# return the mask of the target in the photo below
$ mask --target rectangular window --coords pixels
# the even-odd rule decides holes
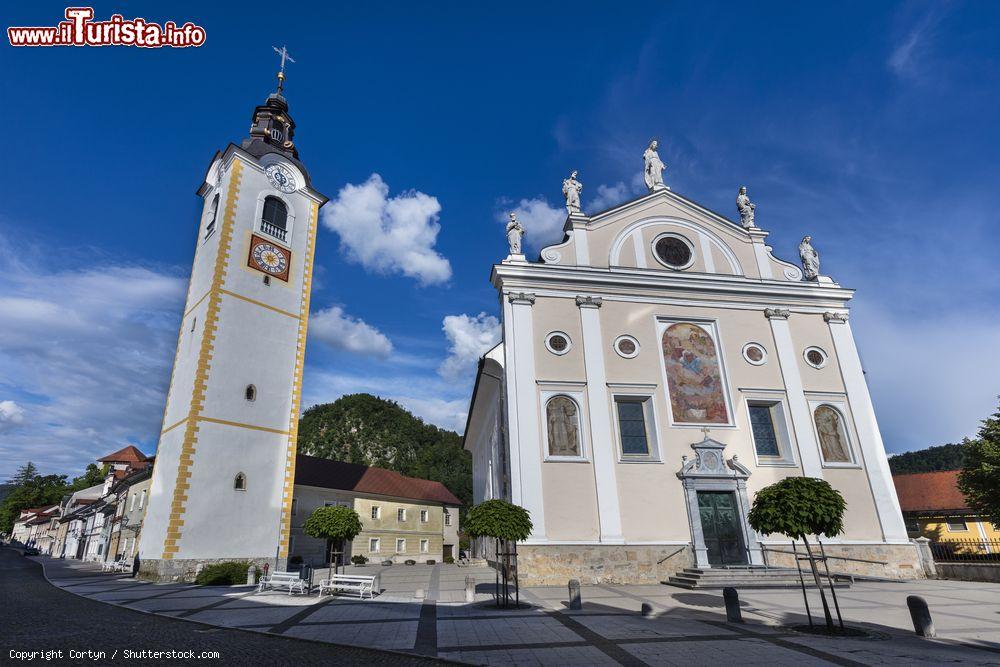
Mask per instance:
[[[396,539],[396,553],[404,553],[406,550],[406,543],[405,539]]]
[[[371,518],[376,520],[381,518],[380,517],[380,507],[378,506],[372,506],[371,511]]]
[[[428,510],[421,510],[420,513],[420,520],[423,524],[424,523],[428,522],[429,518],[429,515]]]
[[[780,451],[775,422],[775,404],[757,403],[748,403],[753,440],[758,456],[776,458],[780,456]]]
[[[947,522],[948,530],[951,532],[957,532],[968,531],[967,523],[963,520],[948,520]]]
[[[646,426],[644,399],[616,398],[616,402],[623,457],[646,457],[650,455]]]
[[[452,519],[450,513],[445,513],[444,516],[444,525],[447,526],[451,526],[452,524]]]
[[[131,498],[130,511],[135,510],[138,497],[138,493],[134,494],[133,494]]]
[[[291,506],[291,515],[294,516],[297,514],[297,499],[293,498]]]
[[[139,500],[138,508],[141,509],[143,508],[146,495],[146,490],[142,490]]]
[[[369,538],[369,553],[378,553],[380,550],[380,538]]]
[[[402,508],[401,508],[397,510],[397,520],[400,521],[405,521],[406,519],[406,510]]]
[[[420,553],[428,553],[429,549],[429,540],[423,538],[420,542]]]

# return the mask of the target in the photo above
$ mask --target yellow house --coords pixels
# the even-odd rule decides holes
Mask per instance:
[[[991,550],[990,541],[995,543],[992,548],[1000,548],[1000,531],[987,519],[978,515],[969,508],[963,495],[957,485],[958,470],[893,475],[893,478],[909,537],[926,537],[935,542],[966,542],[971,541],[988,543],[976,549]],[[966,550],[972,547],[967,544],[961,547]]]

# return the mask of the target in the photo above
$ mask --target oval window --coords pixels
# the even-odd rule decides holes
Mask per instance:
[[[693,253],[692,248],[688,242],[681,237],[673,235],[665,235],[658,238],[654,244],[654,252],[657,259],[662,263],[670,268],[679,269],[688,268],[693,262]]]

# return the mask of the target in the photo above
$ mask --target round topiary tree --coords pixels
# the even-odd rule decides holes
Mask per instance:
[[[358,513],[353,508],[342,506],[325,506],[317,508],[303,524],[303,533],[311,537],[327,540],[331,544],[330,558],[333,562],[333,553],[343,553],[343,542],[352,540],[362,531],[363,527]],[[338,559],[336,566],[340,564]]]
[[[492,499],[474,506],[469,511],[464,524],[465,531],[471,538],[490,537],[495,538],[499,572],[503,576],[502,588],[498,577],[496,584],[496,604],[501,607],[501,596],[503,601],[502,606],[507,607],[509,603],[509,580],[513,572],[515,592],[515,606],[519,606],[519,591],[516,562],[517,553],[516,542],[525,540],[530,534],[533,526],[528,511],[521,507],[498,499]],[[510,547],[502,547],[501,543],[513,543],[513,553]]]
[[[748,523],[760,534],[780,534],[803,541],[815,583],[820,592],[828,629],[832,631],[833,623],[814,558],[806,535],[823,535],[833,537],[843,532],[843,516],[847,505],[840,493],[824,480],[810,477],[788,477],[781,481],[763,488],[757,493],[748,516]]]

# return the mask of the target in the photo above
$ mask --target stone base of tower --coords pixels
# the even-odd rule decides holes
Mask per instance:
[[[233,561],[245,561],[252,562],[262,570],[266,564],[269,570],[286,570],[287,559],[278,559],[272,557],[240,557],[188,559],[141,559],[138,577],[143,580],[161,583],[172,582],[192,583],[201,569],[208,565]]]

